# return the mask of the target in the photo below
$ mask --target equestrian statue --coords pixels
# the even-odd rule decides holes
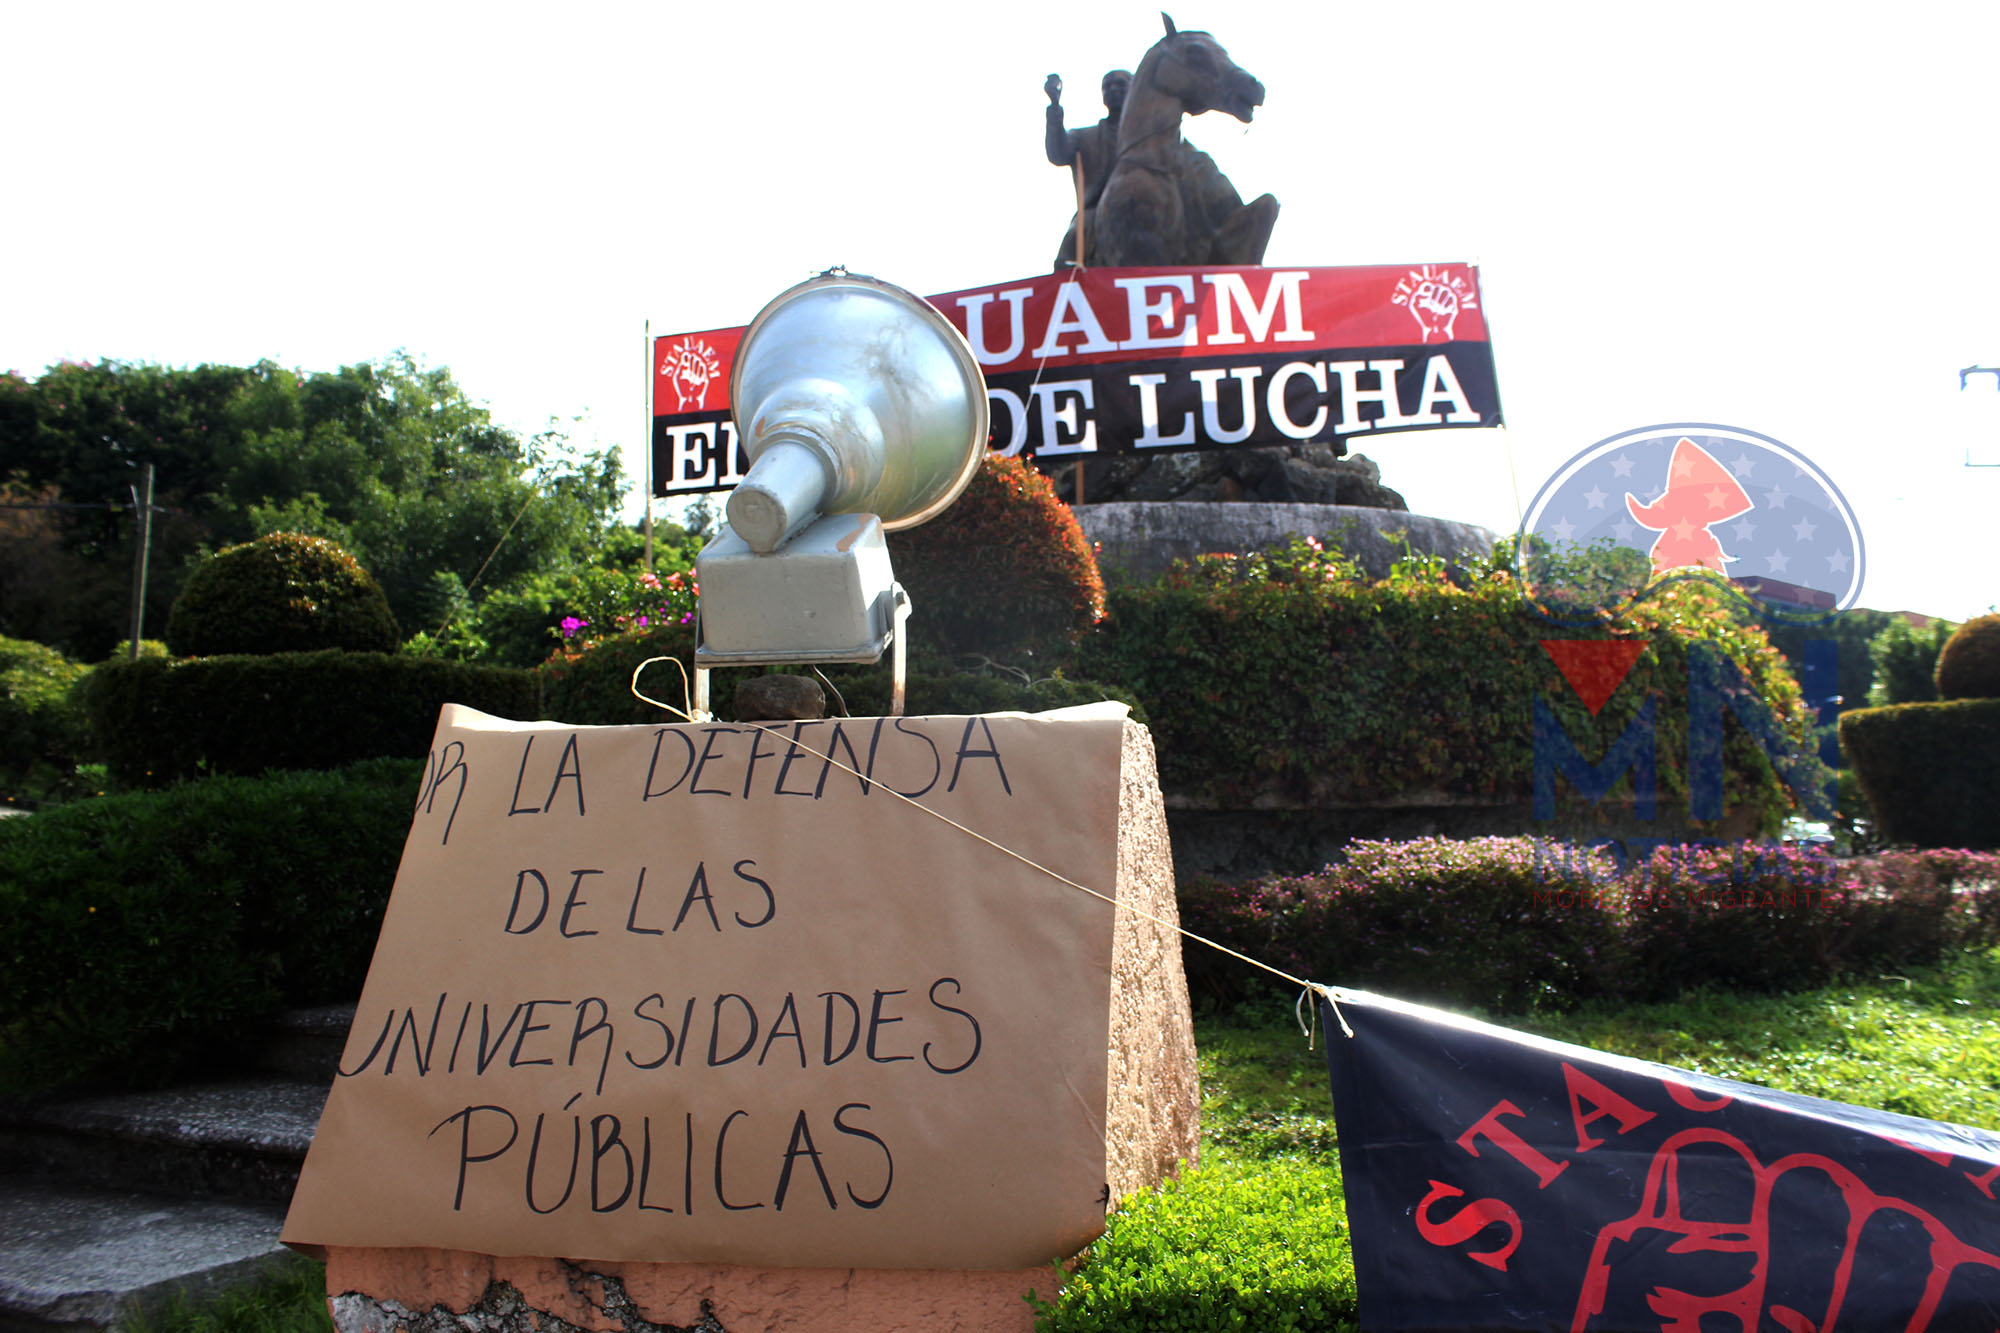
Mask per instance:
[[[1068,130],[1064,123],[1064,111],[1060,101],[1063,85],[1059,75],[1051,73],[1043,86],[1050,103],[1047,113],[1046,152],[1051,165],[1073,166],[1078,186],[1080,211],[1062,240],[1054,266],[1056,272],[1076,265],[1075,247],[1080,218],[1087,233],[1107,179],[1116,149],[1120,115],[1132,82],[1132,73],[1123,69],[1106,72],[1100,84],[1107,115],[1097,125]]]
[[[1052,162],[1081,164],[1085,262],[1092,266],[1260,265],[1278,212],[1278,201],[1268,192],[1247,205],[1209,156],[1187,143],[1181,134],[1181,118],[1220,109],[1248,124],[1266,95],[1262,83],[1235,63],[1208,32],[1177,30],[1171,18],[1162,12],[1166,35],[1150,48],[1131,77],[1121,108],[1112,104],[1112,75],[1106,75],[1107,119],[1092,130],[1099,136],[1115,125],[1116,147],[1099,187],[1092,187],[1090,155],[1083,144],[1069,145],[1089,131],[1070,131],[1064,144],[1070,155],[1058,159],[1060,80],[1052,75],[1045,89],[1050,97],[1049,155]],[[1074,261],[1077,222],[1073,222],[1057,261],[1058,270]]]

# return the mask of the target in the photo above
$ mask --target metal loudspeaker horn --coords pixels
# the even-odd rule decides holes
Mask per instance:
[[[988,403],[983,375],[964,337],[927,302],[889,283],[835,269],[779,294],[749,323],[738,345],[730,381],[731,412],[750,467],[725,504],[727,523],[696,561],[700,593],[695,705],[707,710],[707,670],[716,666],[877,661],[894,646],[894,714],[902,711],[908,597],[894,579],[882,533],[921,524],[956,500],[979,464],[989,438]]]

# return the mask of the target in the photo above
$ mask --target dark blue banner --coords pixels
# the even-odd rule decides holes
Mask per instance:
[[[1383,997],[1336,990],[1327,1017],[1328,1056],[1363,1326],[1367,1330],[1570,1330],[1574,1333],[1829,1333],[1838,1330],[1993,1330],[2000,1327],[2000,1134],[1793,1095],[1529,1036]]]

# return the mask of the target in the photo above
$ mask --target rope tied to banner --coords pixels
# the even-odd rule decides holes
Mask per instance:
[[[1340,1012],[1333,1002],[1331,989],[1305,980],[1079,882],[963,824],[884,783],[877,783],[881,790],[914,809],[1015,860],[1039,874],[1177,934],[1265,972],[1300,989],[1300,1006],[1308,995],[1323,995],[1338,1018]],[[686,667],[676,656],[664,655],[645,659],[632,670],[630,692],[641,701],[699,726],[706,720],[692,713],[691,687]],[[676,707],[647,695],[638,688],[639,677],[648,666],[661,661],[673,662],[682,673],[684,707]],[[738,723],[758,730],[863,781],[869,780],[866,774],[799,740],[756,721]],[[1341,1027],[1350,1038],[1353,1034],[1342,1016]]]

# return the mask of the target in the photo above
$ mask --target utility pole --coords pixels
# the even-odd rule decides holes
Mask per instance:
[[[130,629],[129,659],[138,660],[143,629],[153,505],[155,470],[153,463],[143,464],[142,482],[131,488],[135,515],[135,544]]]

